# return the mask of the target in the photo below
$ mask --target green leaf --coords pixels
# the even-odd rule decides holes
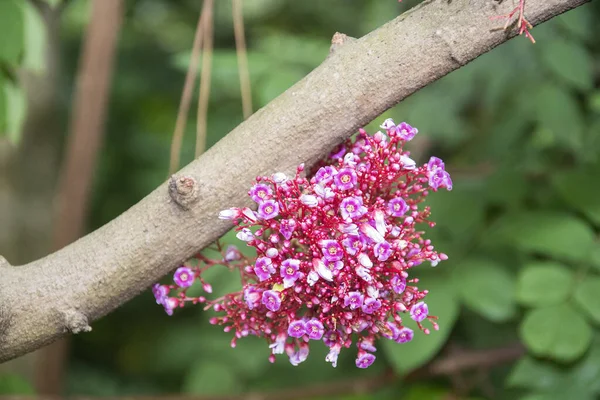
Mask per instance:
[[[571,382],[571,386],[574,386],[584,388],[593,393],[600,394],[600,336],[596,332],[596,336],[590,349],[581,361],[574,365],[568,376],[568,381]]]
[[[574,261],[587,261],[594,244],[594,234],[590,227],[578,218],[566,213],[550,211],[532,211],[530,212],[519,212],[508,214],[498,220],[497,224],[491,235],[502,242],[516,247],[527,252],[538,253],[562,259],[562,258]]]
[[[416,385],[411,387],[402,397],[402,400],[421,400],[425,399],[430,400],[444,400],[449,398],[451,394],[447,388],[443,388],[435,387],[428,385]]]
[[[8,132],[7,127],[8,108],[7,104],[8,102],[6,93],[6,89],[5,87],[7,83],[2,73],[0,73],[0,139],[3,139],[5,135],[6,137]]]
[[[598,270],[600,271],[600,245],[596,244],[593,248],[591,253],[590,256],[589,260],[592,266],[593,266]]]
[[[11,374],[4,374],[0,375],[0,396],[19,395],[35,395],[35,390],[31,383],[26,380],[26,379],[19,375],[10,373]]]
[[[593,88],[594,83],[593,66],[593,61],[588,51],[577,41],[570,41],[557,37],[540,46],[542,60],[544,65],[559,78],[567,83],[577,89],[587,90]]]
[[[481,259],[468,259],[458,265],[453,272],[453,280],[465,305],[491,321],[500,322],[505,321],[513,317],[516,311],[515,298],[515,283],[514,278],[508,270],[502,265],[489,260]]]
[[[24,46],[23,67],[38,73],[43,72],[45,67],[46,33],[46,28],[43,20],[36,7],[31,3],[27,1],[22,3],[24,14]]]
[[[534,309],[528,312],[520,326],[520,336],[527,347],[534,355],[548,357],[561,362],[571,362],[582,356],[590,345],[592,337],[591,329],[585,320],[576,309],[566,303],[556,306]]]
[[[600,278],[595,276],[589,277],[579,283],[575,291],[574,297],[577,303],[595,323],[600,324]]]
[[[189,394],[216,395],[221,395],[239,393],[242,391],[243,387],[230,365],[226,365],[212,359],[208,359],[200,361],[192,367],[185,377],[182,389],[182,392]]]
[[[545,133],[549,137],[543,139],[545,148],[548,144],[564,145],[576,150],[581,149],[585,124],[583,116],[577,100],[571,92],[552,84],[545,84],[539,88],[535,98],[535,116],[538,123],[538,130]],[[535,140],[541,140],[539,137]]]
[[[564,373],[558,368],[550,363],[534,359],[528,355],[519,360],[512,370],[507,379],[508,386],[518,388],[541,390],[548,390],[560,385],[562,380],[564,380]]]
[[[552,183],[554,187],[563,199],[573,207],[582,212],[596,224],[600,226],[600,196],[600,185],[595,184],[600,178],[600,169],[596,166],[593,168],[580,169],[566,172],[556,173],[552,178]]]
[[[63,0],[45,0],[50,6],[50,7],[54,8],[61,4]]]
[[[444,278],[438,275],[434,278],[421,279],[419,288],[426,288],[430,291],[425,300],[429,307],[429,314],[439,316],[439,331],[433,331],[428,335],[423,334],[411,318],[403,318],[405,325],[415,331],[414,339],[410,343],[399,344],[387,339],[383,339],[381,344],[387,357],[397,372],[404,374],[421,366],[434,357],[446,341],[451,332],[457,317],[459,309],[457,300],[452,288]]]
[[[580,39],[594,39],[594,30],[595,26],[593,4],[587,4],[572,10],[556,17],[553,21]]]
[[[6,62],[10,64],[17,64],[23,51],[24,43],[23,37],[25,32],[24,21],[24,13],[16,0],[2,0],[0,3],[0,25],[2,32],[0,36],[0,62]]]
[[[26,110],[27,104],[25,96],[22,89],[10,82],[6,81],[5,82],[3,90],[6,103],[5,106],[6,113],[5,120],[5,132],[8,138],[14,145],[18,145],[21,137],[22,130],[26,115]]]
[[[517,171],[504,169],[500,169],[486,179],[486,184],[485,197],[491,202],[497,204],[505,204],[509,206],[514,206],[520,203],[527,193],[529,188],[528,183],[522,171]]]
[[[534,262],[525,266],[520,273],[517,285],[517,298],[520,303],[529,306],[543,306],[560,303],[566,300],[571,292],[574,280],[572,272],[563,265],[555,262]]]
[[[277,97],[303,78],[306,74],[296,67],[279,68],[277,74],[270,74],[258,84],[257,92],[261,104],[265,105]]]

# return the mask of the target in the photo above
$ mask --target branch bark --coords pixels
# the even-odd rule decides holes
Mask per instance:
[[[362,38],[340,46],[317,69],[240,125],[201,157],[180,171],[177,178],[190,178],[197,184],[196,201],[184,208],[171,199],[168,181],[118,218],[60,251],[21,267],[0,269],[0,302],[8,311],[6,328],[0,338],[0,361],[7,360],[45,345],[69,331],[69,320],[65,315],[80,315],[90,321],[98,319],[133,297],[229,229],[231,224],[216,219],[219,210],[227,206],[249,205],[246,194],[250,183],[257,176],[279,171],[291,173],[300,162],[313,163],[354,132],[387,109],[421,88],[462,66],[507,40],[516,33],[498,30],[498,22],[489,18],[510,11],[510,4],[493,0],[425,0],[423,3]],[[527,0],[527,19],[535,25],[583,4],[589,0]]]

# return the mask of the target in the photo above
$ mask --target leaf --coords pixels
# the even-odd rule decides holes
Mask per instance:
[[[200,361],[192,367],[185,377],[183,383],[182,392],[189,394],[218,395],[232,394],[241,392],[243,388],[241,383],[234,373],[230,365],[226,365],[215,360],[206,359]]]
[[[596,332],[596,336],[590,350],[579,363],[574,366],[569,373],[568,380],[571,384],[573,386],[584,388],[595,394],[600,394],[600,336]]]
[[[490,235],[505,243],[512,245],[524,251],[543,254],[561,259],[562,258],[574,261],[584,261],[588,259],[594,243],[594,234],[590,227],[578,218],[566,213],[550,211],[531,211],[529,212],[517,212],[506,215],[499,220],[495,229]]]
[[[593,65],[593,61],[588,51],[578,41],[570,41],[560,37],[556,37],[551,41],[540,46],[542,62],[549,70],[566,83],[577,89],[586,90],[593,88],[594,84]]]
[[[23,38],[25,29],[24,24],[24,13],[16,0],[2,0],[0,3],[0,26],[2,30],[0,37],[0,62],[5,62],[9,64],[17,64],[22,53],[24,45]]]
[[[50,7],[54,8],[61,4],[63,0],[45,0],[50,6]]]
[[[582,356],[590,345],[592,337],[591,329],[585,320],[576,309],[566,303],[556,306],[533,309],[527,313],[520,326],[520,335],[525,345],[534,355],[548,357],[560,362],[571,362]]]
[[[581,169],[565,172],[558,173],[553,176],[552,181],[553,186],[563,199],[573,207],[582,212],[596,224],[600,227],[600,202],[597,200],[600,199],[600,185],[595,184],[600,178],[600,168],[596,166],[592,168]]]
[[[595,323],[600,324],[600,277],[594,276],[592,277],[588,277],[579,283],[575,291],[574,299],[581,308]]]
[[[8,138],[14,145],[18,145],[20,140],[23,126],[25,121],[27,104],[25,96],[22,89],[10,82],[5,81],[4,88],[4,97],[6,102],[5,107],[6,112],[5,123],[5,132]]]
[[[280,68],[276,74],[270,74],[258,84],[257,93],[259,97],[260,104],[265,105],[291,87],[305,76],[305,73],[294,67],[289,67],[285,68]]]
[[[525,266],[522,270],[519,276],[517,286],[517,298],[520,303],[529,306],[543,306],[560,303],[566,300],[571,292],[574,280],[572,272],[563,265],[555,262],[534,262]]]
[[[38,73],[43,72],[46,61],[45,55],[46,43],[46,29],[45,24],[38,10],[29,2],[23,2],[22,4],[24,15],[24,53],[22,62],[24,67]]]
[[[21,395],[35,395],[35,390],[31,383],[27,381],[24,377],[16,374],[8,373],[10,374],[0,374],[0,396]]]
[[[505,321],[513,317],[516,311],[515,298],[515,281],[512,275],[502,265],[489,260],[479,259],[467,259],[455,268],[453,274],[453,281],[463,302],[470,308],[491,321],[500,322]]]
[[[488,200],[489,201],[496,204],[504,204],[508,206],[514,206],[520,203],[527,193],[529,188],[528,182],[522,172],[512,170],[502,169],[497,171],[486,179],[486,186],[485,195]]]
[[[594,13],[592,9],[592,4],[588,5],[584,5],[554,18],[555,23],[571,33],[581,39],[594,39],[594,27],[595,29]]]
[[[455,294],[451,291],[453,287],[438,274],[435,278],[424,279],[420,280],[420,287],[426,288],[430,291],[425,300],[429,307],[430,313],[439,317],[438,322],[440,326],[439,331],[433,331],[428,335],[423,334],[411,318],[404,318],[405,325],[415,331],[414,339],[410,343],[399,344],[387,339],[382,339],[381,345],[393,368],[399,373],[404,374],[421,366],[434,357],[446,341],[451,332],[457,317],[459,309]]]
[[[552,84],[545,84],[539,88],[535,98],[535,115],[538,126],[540,132],[545,132],[549,137],[545,139],[546,145],[551,144],[564,145],[576,150],[581,148],[585,123],[584,122],[584,117],[577,101],[573,94],[569,91]],[[553,142],[548,143],[549,140]]]
[[[564,373],[558,368],[550,363],[538,360],[528,356],[523,356],[512,369],[510,374],[507,379],[508,386],[518,388],[541,390],[546,390],[551,389],[561,384],[564,379]]]
[[[592,250],[590,257],[590,261],[591,265],[595,267],[596,269],[600,271],[600,245],[596,244],[595,245]]]

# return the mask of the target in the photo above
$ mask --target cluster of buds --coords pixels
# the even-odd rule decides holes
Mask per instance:
[[[202,266],[193,268],[182,266],[175,272],[174,285],[154,285],[156,300],[169,313],[188,302],[204,304],[219,314],[209,321],[233,333],[232,347],[244,336],[253,335],[265,338],[271,351],[269,360],[274,363],[276,354],[287,354],[291,363],[295,366],[307,359],[310,341],[323,341],[330,351],[325,359],[335,367],[341,349],[351,347],[354,338],[357,348],[356,367],[366,368],[375,361],[375,340],[381,337],[400,343],[411,342],[414,332],[402,322],[410,317],[425,334],[431,333],[426,323],[437,331],[436,317],[431,315],[425,300],[428,291],[417,288],[418,279],[409,277],[409,270],[425,262],[434,266],[448,257],[435,251],[430,241],[423,238],[419,226],[435,226],[429,219],[430,209],[420,205],[429,193],[440,188],[452,189],[452,181],[441,160],[433,156],[426,165],[419,166],[402,147],[417,134],[417,129],[405,123],[397,125],[389,118],[381,126],[387,133],[380,131],[371,136],[361,129],[356,138],[347,141],[304,178],[304,165],[299,166],[293,178],[278,172],[270,177],[259,177],[249,193],[258,208],[231,208],[221,212],[219,218],[233,221],[237,226],[237,238],[254,248],[257,254],[253,259],[246,258],[233,246],[222,250],[222,260],[200,259]],[[240,271],[242,290],[210,301],[202,297],[187,297],[186,290],[197,279],[209,293],[211,288],[202,278],[202,271],[215,264],[223,264]],[[169,295],[174,288],[177,295]]]

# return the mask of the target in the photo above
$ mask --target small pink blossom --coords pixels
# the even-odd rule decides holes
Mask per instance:
[[[428,306],[423,302],[419,302],[412,306],[410,310],[410,314],[411,318],[417,322],[421,322],[422,321],[427,317],[428,313]]]
[[[178,268],[174,274],[174,281],[176,285],[182,288],[186,288],[192,286],[194,282],[195,278],[194,272],[188,267],[183,266]]]
[[[271,311],[278,311],[281,305],[281,297],[279,292],[272,290],[267,290],[262,293],[262,303],[265,307]]]

